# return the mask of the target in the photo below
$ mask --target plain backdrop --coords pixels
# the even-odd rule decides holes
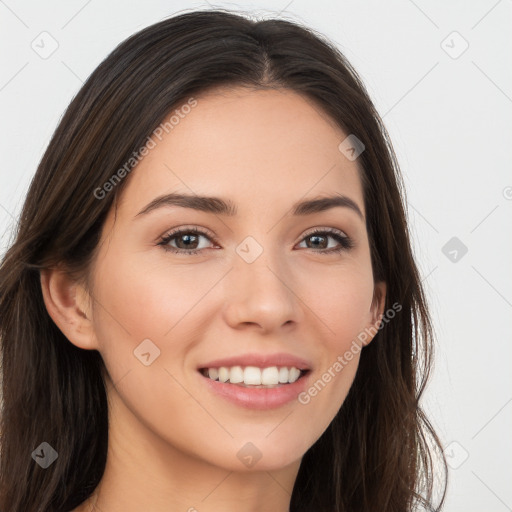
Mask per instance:
[[[218,3],[153,0],[147,1],[100,0],[38,1],[0,0],[0,138],[2,161],[0,165],[0,256],[4,253],[35,169],[65,108],[91,72],[117,44],[140,29],[182,10],[219,7],[250,12],[262,17],[278,16],[305,24],[328,36],[343,52],[362,77],[391,136],[406,184],[408,213],[415,252],[432,311],[437,338],[436,364],[423,403],[447,448],[446,452],[451,468],[446,511],[501,512],[512,510],[512,378],[510,369],[512,340],[510,333],[512,305],[512,75],[511,0],[454,1],[398,0],[383,1],[285,0],[233,3]]]

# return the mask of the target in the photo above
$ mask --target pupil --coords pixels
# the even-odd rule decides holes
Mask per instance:
[[[193,244],[194,242],[189,239],[193,238],[197,238],[196,237],[195,235],[183,235],[178,239],[179,241],[188,240],[185,242],[185,246],[189,248],[191,243]]]
[[[325,241],[325,237],[317,235],[314,235],[310,237],[311,240],[315,240],[315,238],[318,242],[318,239],[324,239]],[[315,247],[318,247],[318,245],[315,245]],[[325,245],[324,243],[322,246],[323,249],[323,245]]]

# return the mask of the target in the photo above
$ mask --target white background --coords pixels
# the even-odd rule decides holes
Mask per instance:
[[[333,40],[361,75],[392,137],[405,180],[414,248],[432,310],[437,337],[436,366],[423,402],[444,443],[451,466],[447,511],[494,512],[512,511],[512,388],[511,384],[512,234],[512,75],[511,0],[459,1],[392,0],[388,1],[281,0],[274,2],[219,3],[214,6],[246,10],[266,17],[279,16],[306,24]],[[119,0],[24,1],[0,0],[0,110],[1,114],[0,217],[0,256],[4,253],[30,181],[62,113],[89,74],[119,42],[144,27],[183,10],[212,7],[207,3],[161,0],[130,2]],[[44,60],[32,48],[44,30],[59,43],[55,52]],[[459,249],[455,263],[441,248],[454,236],[469,249],[464,256]],[[465,39],[470,46],[460,55]]]

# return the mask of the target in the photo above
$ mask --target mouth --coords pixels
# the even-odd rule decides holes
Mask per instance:
[[[301,369],[294,366],[271,366],[262,368],[255,366],[234,366],[230,367],[220,366],[222,367],[200,368],[199,371],[204,377],[217,382],[235,385],[242,388],[263,389],[269,389],[283,387],[290,385],[304,378],[311,371],[308,369]]]

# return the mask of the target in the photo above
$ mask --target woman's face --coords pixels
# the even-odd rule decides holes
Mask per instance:
[[[331,423],[352,385],[359,360],[358,335],[377,324],[384,305],[384,284],[374,287],[361,184],[357,164],[337,147],[347,136],[321,110],[295,92],[280,90],[253,91],[239,88],[218,90],[196,97],[197,104],[172,122],[173,129],[166,131],[133,171],[120,199],[115,217],[112,208],[104,226],[100,248],[93,269],[92,306],[93,346],[100,351],[113,384],[108,387],[112,409],[123,419],[123,429],[143,435],[158,446],[233,471],[282,468],[299,460]],[[298,203],[342,195],[351,200],[356,208],[340,205],[322,208],[319,203],[297,208]],[[200,371],[208,367],[222,379],[273,382],[273,387],[215,381]],[[296,382],[275,386],[275,382],[297,378],[292,366],[304,371]],[[188,197],[179,199],[155,200],[170,194]],[[236,211],[223,211],[224,201]],[[207,202],[201,197],[218,198]],[[351,361],[343,355],[353,353]]]

